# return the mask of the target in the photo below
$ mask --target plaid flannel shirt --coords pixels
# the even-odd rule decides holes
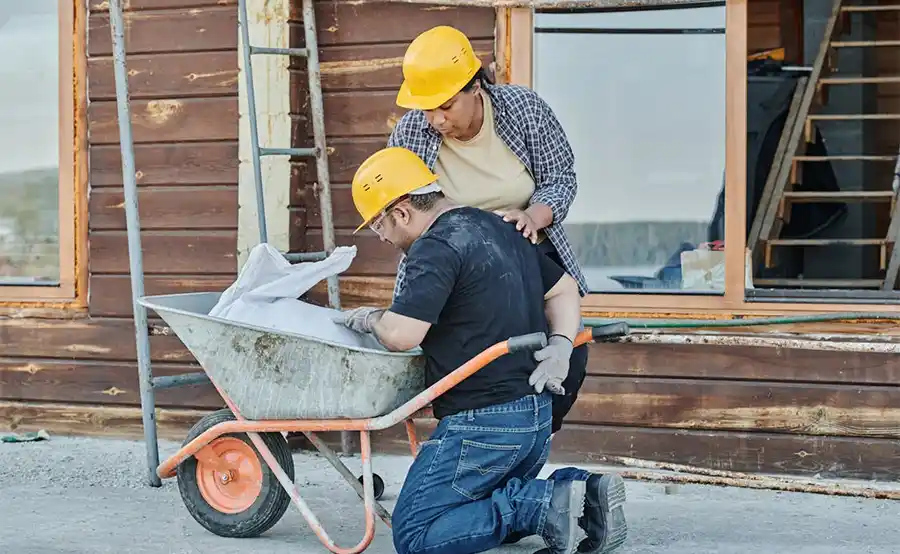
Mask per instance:
[[[562,225],[577,192],[577,185],[574,167],[574,154],[563,129],[549,105],[531,89],[517,85],[485,85],[484,89],[491,99],[494,108],[496,129],[499,136],[530,172],[536,184],[535,190],[528,204],[545,204],[552,210],[553,221],[544,231],[557,252],[565,269],[577,282],[582,296],[588,292],[587,284]],[[408,111],[399,121],[388,139],[388,147],[398,146],[407,148],[419,156],[433,171],[442,143],[442,136],[429,125],[422,110]],[[395,298],[405,283],[405,256],[399,264],[394,291]]]

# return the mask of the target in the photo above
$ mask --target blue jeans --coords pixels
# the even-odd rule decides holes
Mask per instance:
[[[394,547],[399,554],[462,554],[482,552],[500,546],[507,534],[541,535],[553,488],[553,481],[535,479],[546,461],[549,452],[552,415],[552,395],[546,392],[540,395],[530,395],[510,403],[462,412],[443,418],[430,438],[422,444],[404,483],[392,517]],[[559,480],[587,479],[588,472],[566,467],[553,475]]]

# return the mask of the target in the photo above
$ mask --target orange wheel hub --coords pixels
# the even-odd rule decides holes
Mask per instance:
[[[211,442],[205,449],[217,458],[217,464],[214,465],[197,458],[197,482],[202,497],[210,506],[221,513],[234,514],[244,511],[251,507],[261,493],[263,472],[260,460],[251,446],[238,438],[230,437],[220,437]]]

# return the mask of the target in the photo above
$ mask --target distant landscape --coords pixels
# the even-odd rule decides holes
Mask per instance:
[[[59,272],[58,168],[46,168],[17,172],[0,173],[0,282],[6,280],[45,281],[58,282]]]
[[[706,242],[708,222],[628,222],[606,223],[580,223],[564,225],[578,259],[583,267],[609,267],[662,266],[684,241],[696,245]]]

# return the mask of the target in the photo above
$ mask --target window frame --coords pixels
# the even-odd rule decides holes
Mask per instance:
[[[747,300],[745,287],[746,239],[746,135],[747,85],[746,62],[748,43],[748,0],[726,0],[726,63],[725,76],[726,98],[725,132],[726,137],[725,174],[725,243],[725,294],[707,295],[653,293],[590,293],[582,300],[582,309],[585,315],[603,317],[702,317],[762,316],[795,313],[823,313],[865,310],[864,302],[838,303],[769,302],[763,299]],[[498,51],[509,83],[532,87],[533,65],[533,8],[510,8],[497,15],[504,22],[497,27],[506,31],[506,36],[498,36]],[[900,313],[900,305],[879,304],[876,311]]]
[[[87,276],[87,188],[88,175],[86,61],[85,41],[87,12],[84,0],[60,1],[58,20],[59,44],[59,214],[59,259],[60,273],[58,286],[6,285],[0,283],[0,310],[14,308],[86,308]]]

